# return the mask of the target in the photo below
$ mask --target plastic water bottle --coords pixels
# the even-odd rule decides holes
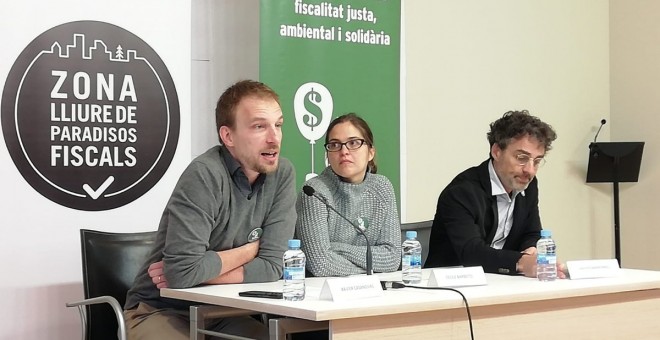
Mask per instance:
[[[421,258],[422,249],[420,242],[416,240],[417,235],[417,231],[406,231],[406,239],[402,245],[402,281],[406,284],[420,284],[422,279]]]
[[[292,239],[288,241],[288,250],[284,253],[283,260],[283,264],[284,268],[283,273],[284,284],[283,291],[283,296],[284,300],[295,301],[303,300],[305,296],[305,266],[306,258],[304,253],[300,248],[301,243],[299,239]]]
[[[551,237],[552,235],[550,230],[541,230],[541,237],[537,243],[537,278],[541,281],[551,281],[555,280],[557,276],[556,255],[556,245],[554,241]]]

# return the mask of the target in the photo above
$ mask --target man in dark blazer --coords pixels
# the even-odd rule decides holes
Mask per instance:
[[[507,274],[521,273],[530,277],[536,277],[536,243],[540,237],[541,225],[538,206],[538,182],[535,176],[540,166],[545,162],[544,158],[557,136],[551,126],[525,111],[508,111],[501,118],[490,124],[490,131],[487,135],[490,146],[490,158],[479,165],[468,169],[456,176],[440,195],[430,237],[429,252],[425,267],[466,266],[482,266],[485,272]],[[558,270],[560,278],[565,275]]]

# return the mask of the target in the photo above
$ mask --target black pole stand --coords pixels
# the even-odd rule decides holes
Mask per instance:
[[[614,157],[613,166],[613,190],[614,212],[614,221],[615,243],[615,256],[621,268],[620,242],[620,226],[619,193],[618,168],[620,162],[619,157]]]
[[[615,255],[620,267],[621,265],[620,228],[619,187],[619,182],[637,182],[638,180],[644,144],[644,142],[599,142],[590,144],[589,162],[586,183],[613,183],[614,217]]]

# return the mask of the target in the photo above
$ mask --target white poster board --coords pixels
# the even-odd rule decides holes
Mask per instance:
[[[4,306],[0,311],[0,339],[35,339],[47,334],[51,338],[74,339],[80,337],[80,323],[77,311],[65,308],[65,302],[79,300],[82,295],[79,229],[88,228],[116,232],[155,230],[166,202],[177,179],[190,160],[190,106],[191,32],[190,3],[171,0],[123,1],[26,1],[3,2],[0,14],[0,89],[3,93],[0,157],[1,219],[0,255],[4,264],[0,290]],[[77,105],[102,112],[96,119],[70,114]],[[155,105],[163,110],[151,110]]]

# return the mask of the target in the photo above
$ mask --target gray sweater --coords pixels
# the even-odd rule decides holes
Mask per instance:
[[[328,166],[320,175],[307,181],[306,184],[311,186],[335,208],[358,225],[360,217],[366,226],[365,232],[372,246],[373,260],[373,269],[377,272],[392,272],[398,269],[401,258],[401,233],[398,212],[393,187],[389,180],[381,175],[367,173],[363,182],[359,184],[343,182]],[[297,237],[301,239],[302,247],[307,259],[306,270],[315,276],[344,276],[366,272],[366,240],[354,228],[316,198],[300,193],[296,205],[298,216],[296,227]]]
[[[263,228],[258,254],[256,258],[244,265],[244,282],[262,282],[278,280],[282,274],[282,256],[287,247],[287,240],[292,238],[296,219],[295,204],[295,175],[292,163],[280,157],[278,169],[273,173],[266,175],[262,186],[249,198],[239,190],[230,175],[222,153],[229,153],[224,147],[215,146],[192,161],[180,178],[161,217],[155,246],[149,258],[140,271],[127,295],[126,309],[134,308],[141,301],[155,307],[187,308],[189,304],[176,300],[162,298],[147,272],[148,265],[163,259],[165,274],[170,288],[186,288],[195,286],[216,277],[221,272],[222,262],[216,252],[233,248],[246,244],[251,231],[259,227]]]

